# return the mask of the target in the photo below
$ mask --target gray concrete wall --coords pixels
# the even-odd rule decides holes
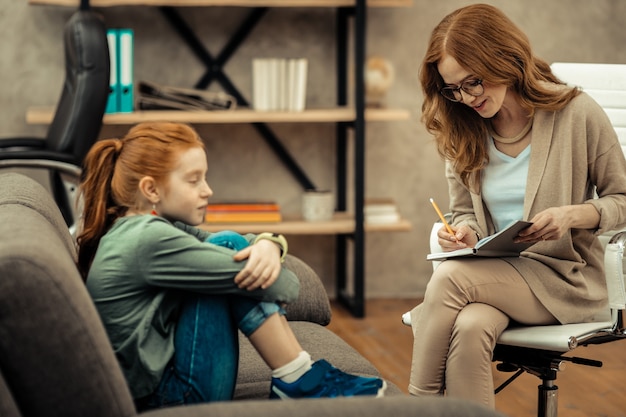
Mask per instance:
[[[420,297],[432,269],[426,259],[428,234],[436,216],[427,200],[433,196],[445,210],[448,200],[442,166],[430,137],[419,122],[421,95],[417,79],[417,72],[431,29],[446,14],[470,1],[415,0],[411,8],[369,9],[367,53],[383,55],[395,64],[396,80],[388,96],[388,105],[409,109],[411,121],[384,123],[369,123],[367,127],[366,195],[370,197],[390,197],[396,199],[402,215],[414,224],[411,233],[368,233],[366,245],[367,297]],[[61,37],[63,25],[73,10],[66,8],[28,5],[26,0],[0,0],[0,84],[0,137],[44,135],[45,127],[26,125],[24,116],[28,106],[52,106],[57,100],[63,76],[63,66]],[[535,0],[517,1],[486,1],[501,8],[527,32],[538,55],[549,61],[626,63],[626,30],[622,19],[626,14],[626,2],[615,0]],[[307,57],[310,62],[307,107],[331,107],[335,104],[334,13],[333,9],[271,9],[226,67],[226,71],[244,94],[251,100],[251,58],[256,57]],[[287,213],[300,211],[301,188],[250,125],[208,125],[197,127],[208,146],[209,181],[218,198],[272,198],[277,200]],[[191,87],[205,70],[172,30],[157,9],[144,7],[118,7],[100,10],[110,27],[132,27],[135,31],[135,79]],[[329,124],[277,124],[271,126],[318,187],[334,189],[334,126]],[[180,10],[213,53],[217,52],[246,13],[244,8],[190,8]],[[291,251],[309,262],[322,277],[330,294],[334,293],[334,237],[290,236]],[[106,127],[101,134],[106,137],[123,135],[126,128]]]

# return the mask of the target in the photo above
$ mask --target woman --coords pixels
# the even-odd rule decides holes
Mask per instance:
[[[438,231],[438,240],[444,252],[474,246],[480,238],[497,232],[514,220],[529,220],[533,224],[520,233],[517,240],[536,243],[516,258],[488,258],[444,261],[435,271],[427,287],[423,302],[410,313],[415,338],[409,390],[413,395],[447,395],[476,401],[494,407],[494,399],[491,360],[496,341],[511,320],[529,325],[581,322],[589,319],[599,310],[606,307],[607,297],[603,268],[603,251],[596,235],[626,225],[626,163],[615,133],[604,111],[585,93],[565,85],[552,73],[548,64],[534,56],[526,36],[498,8],[477,3],[460,9],[445,17],[433,31],[420,74],[424,96],[422,119],[429,132],[435,135],[438,151],[446,161],[446,174],[449,187],[452,234],[443,228]]]
[[[236,382],[238,359],[238,328],[246,336],[272,370],[271,398],[288,398],[381,395],[387,385],[378,378],[359,377],[342,372],[322,359],[313,363],[309,354],[303,350],[285,319],[282,304],[295,300],[300,284],[293,273],[282,267],[281,262],[287,251],[287,242],[282,236],[269,233],[242,236],[232,233],[209,233],[193,227],[203,222],[208,200],[213,193],[206,181],[207,159],[202,141],[190,126],[172,123],[143,123],[132,128],[124,138],[100,140],[88,153],[85,163],[85,178],[81,185],[84,201],[83,231],[79,236],[79,264],[138,407],[142,409],[231,399]]]

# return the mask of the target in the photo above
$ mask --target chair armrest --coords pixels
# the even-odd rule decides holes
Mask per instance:
[[[285,259],[284,266],[296,274],[300,282],[300,290],[298,298],[295,302],[286,306],[287,315],[287,319],[291,321],[307,321],[319,324],[325,326],[330,322],[331,316],[331,311],[329,299],[323,284],[315,271],[308,265],[300,259],[292,255],[287,255]]]
[[[487,408],[481,404],[453,398],[444,398],[401,396],[391,396],[386,398],[364,397],[349,397],[310,399],[301,399],[294,401],[270,401],[266,400],[218,402],[193,406],[182,406],[164,408],[140,414],[138,416],[153,417],[200,417],[219,416],[223,417],[236,416],[258,416],[289,417],[296,415],[302,417],[376,417],[380,416],[411,417],[415,416],[428,417],[462,416],[467,417],[505,417],[501,413]]]
[[[42,138],[28,137],[16,137],[14,138],[4,138],[0,139],[0,152],[7,151],[17,150],[36,149],[45,149],[46,140]]]
[[[439,253],[444,252],[438,241],[438,237],[437,233],[442,226],[443,225],[441,221],[438,221],[433,224],[431,231],[429,240],[430,246],[430,253]],[[433,271],[437,268],[442,261],[432,261]]]
[[[626,244],[626,232],[622,231],[612,236],[605,249],[605,270],[609,299],[609,305],[611,309],[622,310],[626,309],[626,291],[623,272],[623,262],[624,248]]]
[[[79,167],[70,163],[44,159],[10,159],[4,160],[0,159],[0,168],[24,168],[47,169],[56,170],[73,176],[79,178],[81,175],[82,169]]]

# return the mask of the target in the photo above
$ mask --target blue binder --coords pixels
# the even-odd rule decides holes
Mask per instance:
[[[119,82],[119,107],[118,111],[124,113],[133,112],[134,106],[134,88],[133,79],[134,75],[133,64],[133,54],[134,34],[132,29],[118,29],[118,48]]]
[[[105,111],[105,113],[115,113],[119,111],[119,90],[118,75],[119,71],[118,58],[118,48],[117,29],[107,29],[107,37],[110,60],[110,82],[109,95]]]

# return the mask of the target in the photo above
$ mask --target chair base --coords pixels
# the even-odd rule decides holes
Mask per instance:
[[[556,417],[558,410],[558,387],[555,383],[557,376],[557,372],[561,370],[564,362],[570,362],[587,366],[602,367],[601,361],[577,357],[566,357],[560,352],[549,351],[504,345],[497,345],[494,351],[494,361],[501,362],[495,367],[501,372],[516,372],[512,377],[508,379],[495,390],[496,395],[523,373],[527,372],[540,378],[542,382],[538,387],[537,417]]]

